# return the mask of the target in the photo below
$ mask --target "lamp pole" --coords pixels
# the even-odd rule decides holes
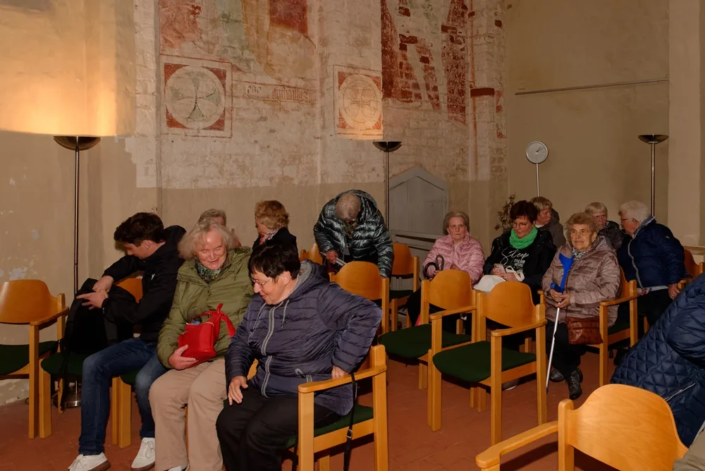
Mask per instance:
[[[651,148],[651,216],[655,215],[655,164],[656,160],[655,155],[655,146],[660,143],[668,139],[668,135],[652,134],[647,134],[643,135],[638,136],[641,141],[650,144]]]
[[[390,153],[396,151],[401,147],[402,143],[398,141],[374,141],[373,143],[375,147],[385,153],[384,163],[385,179],[385,217],[388,229],[390,226],[390,206],[389,195],[390,187],[389,189],[390,171]]]

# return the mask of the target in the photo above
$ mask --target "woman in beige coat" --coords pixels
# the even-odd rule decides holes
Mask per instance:
[[[571,216],[566,225],[566,232],[569,242],[560,247],[542,281],[542,287],[545,294],[546,304],[547,331],[553,332],[557,309],[560,308],[559,323],[556,331],[551,380],[555,382],[566,380],[568,385],[570,399],[577,399],[582,393],[581,385],[582,374],[579,369],[580,357],[586,352],[586,345],[571,345],[568,340],[568,330],[565,323],[565,316],[587,318],[599,316],[599,303],[616,298],[619,292],[621,278],[619,265],[614,250],[608,241],[602,236],[598,237],[596,224],[593,218],[582,211]],[[552,284],[559,286],[563,277],[563,266],[559,258],[560,253],[573,260],[562,294],[552,288]],[[617,320],[617,306],[612,306],[608,315],[610,327]],[[546,349],[550,352],[551,342],[547,342]]]

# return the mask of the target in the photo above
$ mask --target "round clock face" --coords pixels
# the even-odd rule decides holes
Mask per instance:
[[[548,150],[547,145],[540,141],[534,141],[529,144],[526,149],[526,156],[528,160],[532,163],[537,164],[543,163],[547,159],[548,155]]]

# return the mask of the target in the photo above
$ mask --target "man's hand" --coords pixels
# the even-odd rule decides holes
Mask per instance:
[[[104,276],[93,285],[93,291],[97,292],[100,291],[109,291],[114,281],[113,277],[108,276]]]
[[[679,288],[677,283],[673,284],[668,285],[668,292],[671,299],[675,299],[680,292],[681,291]]]
[[[168,362],[173,368],[177,370],[181,370],[186,369],[195,364],[198,360],[194,358],[186,357],[183,356],[183,352],[188,348],[188,344],[176,349],[173,354],[169,357]]]
[[[81,304],[84,306],[89,306],[89,309],[101,308],[105,300],[108,296],[106,291],[99,291],[97,292],[84,294],[77,296],[77,298],[86,301]]]
[[[340,368],[336,366],[333,366],[331,375],[332,379],[337,379],[342,378],[348,374],[345,371]]]
[[[338,257],[338,255],[336,251],[335,250],[331,250],[326,253],[326,260],[332,264],[335,264],[336,260]]]
[[[234,400],[238,404],[242,403],[243,397],[242,393],[241,388],[248,389],[247,378],[243,376],[237,376],[231,379],[228,389],[228,401],[231,406]]]

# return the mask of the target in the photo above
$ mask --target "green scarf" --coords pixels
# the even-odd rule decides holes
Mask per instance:
[[[534,225],[531,230],[525,237],[521,238],[518,237],[514,229],[511,229],[510,240],[510,245],[514,248],[520,250],[524,249],[531,245],[534,241],[538,233],[538,230]]]
[[[212,270],[202,265],[200,261],[196,260],[196,269],[198,274],[206,283],[210,283],[218,277],[223,267],[216,270]]]

